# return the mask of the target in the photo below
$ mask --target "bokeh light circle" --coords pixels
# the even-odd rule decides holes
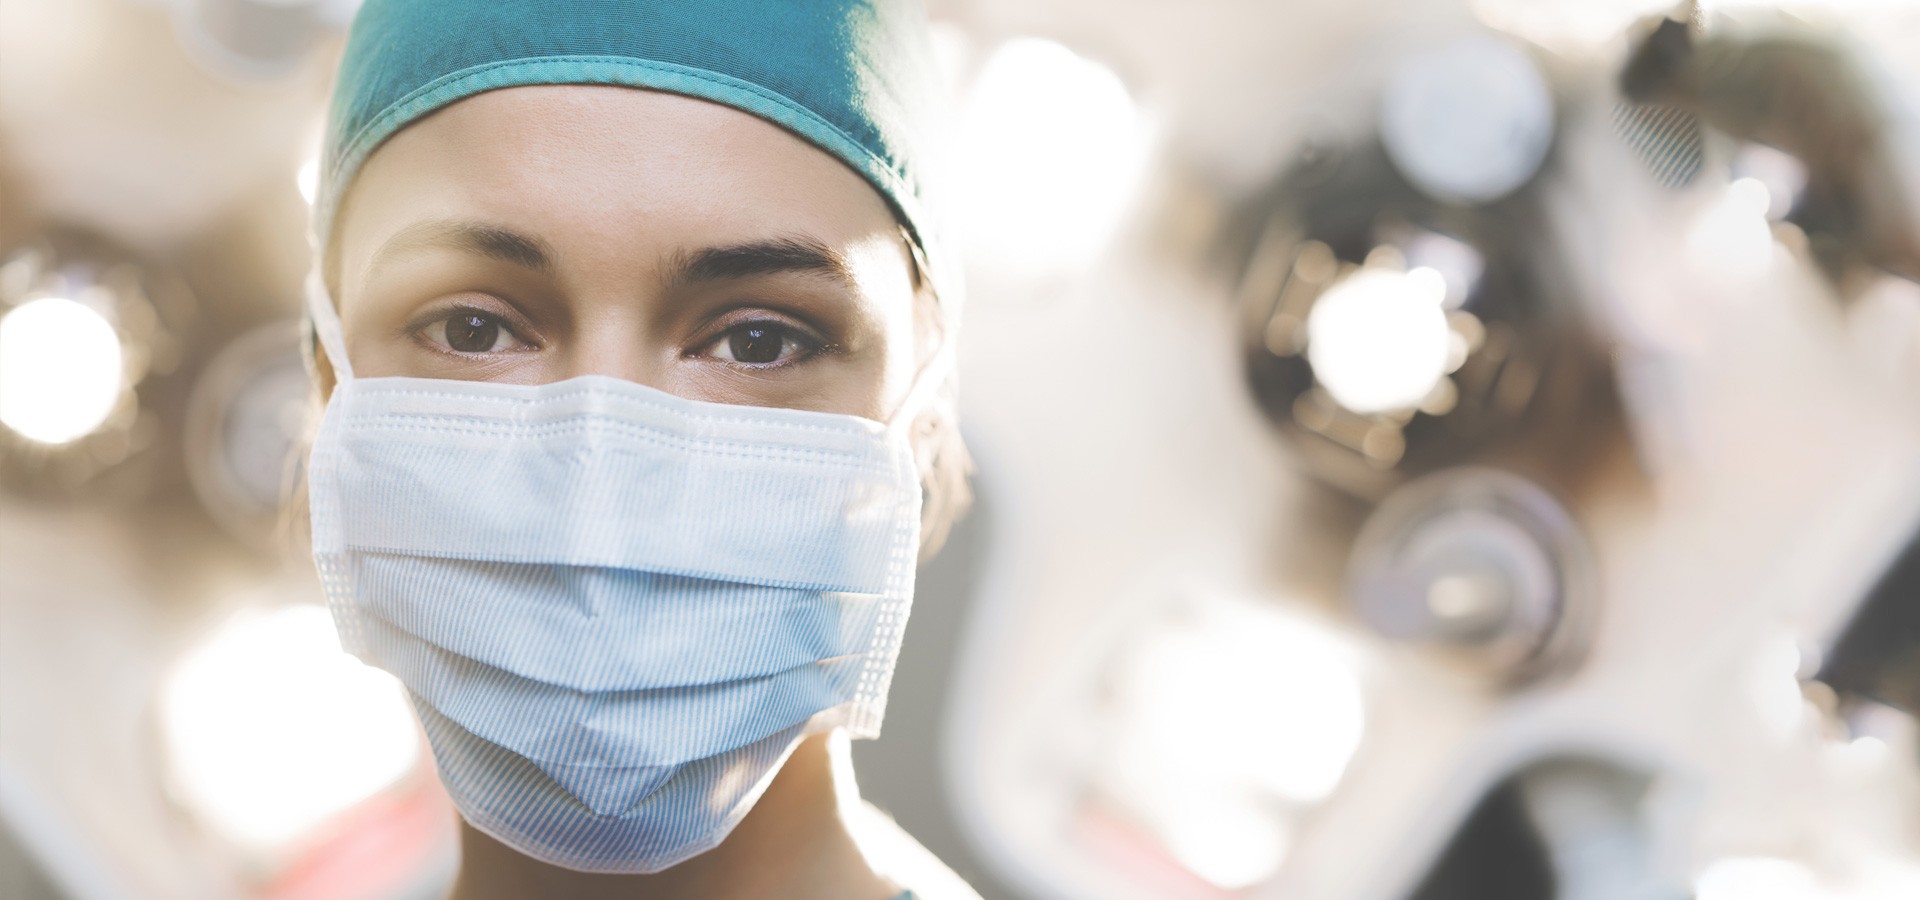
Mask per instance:
[[[27,439],[46,444],[65,444],[96,431],[115,409],[123,387],[123,358],[120,339],[112,324],[95,309],[63,297],[42,297],[16,307],[0,319],[0,422]]]

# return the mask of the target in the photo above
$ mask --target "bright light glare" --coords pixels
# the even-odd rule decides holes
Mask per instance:
[[[1649,15],[1670,13],[1674,4],[1661,0],[1616,0],[1612,2],[1594,2],[1590,0],[1469,0],[1467,5],[1477,19],[1494,30],[1515,35],[1558,51],[1589,51],[1621,36],[1637,19]]]
[[[1920,283],[1890,275],[1882,275],[1868,284],[1855,298],[1848,316],[1851,335],[1863,358],[1885,377],[1920,387]]]
[[[270,611],[244,610],[226,621],[178,664],[163,688],[161,718],[170,779],[181,800],[219,833],[243,846],[267,848],[284,844],[396,781],[411,770],[419,758],[418,735],[397,681],[341,651],[326,610],[303,604]]]
[[[1808,865],[1793,860],[1761,856],[1724,858],[1711,864],[1699,874],[1695,882],[1695,900],[1888,900],[1913,898],[1920,887],[1920,868],[1905,862],[1871,856],[1856,860],[1853,870],[1843,884],[1823,881]]]
[[[1148,130],[1124,84],[1113,71],[1052,41],[1019,37],[1004,43],[990,55],[973,85],[964,111],[959,145],[962,191],[955,199],[963,216],[967,242],[986,261],[1025,276],[1064,272],[1089,261],[1112,234],[1139,180],[1147,155]]]
[[[1767,218],[1778,222],[1788,215],[1807,182],[1807,167],[1795,157],[1779,149],[1761,144],[1749,144],[1741,149],[1733,162],[1734,172],[1756,179],[1768,192]]]
[[[934,21],[929,23],[929,37],[935,61],[949,96],[956,96],[972,50],[972,43],[966,29],[954,23],[945,21]]]
[[[1223,888],[1237,889],[1271,877],[1285,858],[1290,840],[1290,818],[1276,804],[1314,804],[1326,798],[1338,785],[1361,742],[1365,723],[1365,699],[1351,650],[1333,635],[1292,615],[1248,604],[1223,604],[1193,623],[1158,631],[1132,655],[1119,677],[1120,727],[1115,739],[1111,786],[1189,870]]]
[[[1854,889],[1846,894],[1844,900],[1909,900],[1920,895],[1920,862],[1909,858],[1878,857],[1863,865],[1854,880]]]
[[[1773,254],[1773,239],[1767,216],[1772,200],[1766,185],[1758,179],[1749,177],[1735,180],[1720,197],[1695,220],[1688,235],[1687,248],[1694,265],[1707,275],[1749,281],[1766,273]]]
[[[1736,857],[1717,861],[1707,867],[1697,878],[1695,884],[1695,900],[1815,900],[1826,895],[1818,888],[1812,871],[1802,864],[1788,860],[1764,857]]]
[[[1749,679],[1750,697],[1762,721],[1776,736],[1785,737],[1796,732],[1802,720],[1806,703],[1798,675],[1802,662],[1800,651],[1794,641],[1788,638],[1780,638],[1765,645],[1751,664]]]
[[[1863,775],[1880,770],[1890,760],[1891,752],[1887,742],[1875,736],[1862,736],[1843,743],[1837,743],[1832,746],[1830,754],[1835,765],[1841,770],[1858,775]]]
[[[316,202],[319,172],[319,164],[317,159],[309,158],[301,164],[296,174],[296,183],[301,196],[310,207]]]
[[[1432,232],[1421,232],[1408,241],[1404,252],[1408,266],[1414,268],[1429,267],[1441,273],[1446,286],[1444,305],[1451,309],[1461,307],[1476,287],[1484,270],[1484,258],[1473,246],[1447,236]]]
[[[1215,802],[1194,804],[1165,829],[1168,851],[1191,871],[1224,890],[1238,890],[1260,884],[1277,872],[1291,848],[1291,833],[1270,812],[1244,800],[1215,797]]]
[[[123,368],[121,344],[113,326],[95,309],[65,298],[45,297],[23,304],[0,318],[0,422],[26,438],[48,444],[64,444],[93,432],[110,416],[122,392]]]
[[[1308,358],[1317,380],[1343,406],[1358,413],[1375,413],[1414,407],[1433,390],[1447,370],[1449,329],[1442,303],[1447,291],[1446,280],[1437,270],[1421,267],[1405,273],[1374,267],[1363,267],[1330,287],[1315,303],[1307,318]]]

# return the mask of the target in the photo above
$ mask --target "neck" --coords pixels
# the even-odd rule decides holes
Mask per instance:
[[[524,855],[461,822],[462,863],[451,900],[502,900],[537,897],[565,897],[583,900],[669,900],[722,897],[746,900],[851,898],[885,900],[900,890],[873,871],[848,829],[842,805],[859,802],[847,758],[848,742],[835,733],[810,736],[798,745],[755,806],[717,847],[658,873],[633,875],[583,873],[554,866]]]

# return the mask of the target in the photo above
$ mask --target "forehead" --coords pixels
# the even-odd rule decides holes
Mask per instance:
[[[895,231],[895,218],[876,190],[843,163],[777,125],[730,107],[678,95],[627,87],[592,85],[538,85],[495,90],[466,98],[407,127],[374,152],[347,193],[338,235],[348,266],[374,242],[416,220],[454,216],[508,224],[590,253],[596,243],[632,250],[638,243],[662,248],[731,242],[778,234],[805,234],[830,244],[846,244]]]

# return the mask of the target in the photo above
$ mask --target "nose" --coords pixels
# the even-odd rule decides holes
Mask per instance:
[[[598,375],[617,378],[664,390],[669,365],[678,355],[679,348],[672,346],[659,329],[650,327],[634,308],[640,304],[630,301],[622,304],[595,304],[588,306],[589,312],[578,317],[561,352],[561,364],[555,380],[586,375]]]

